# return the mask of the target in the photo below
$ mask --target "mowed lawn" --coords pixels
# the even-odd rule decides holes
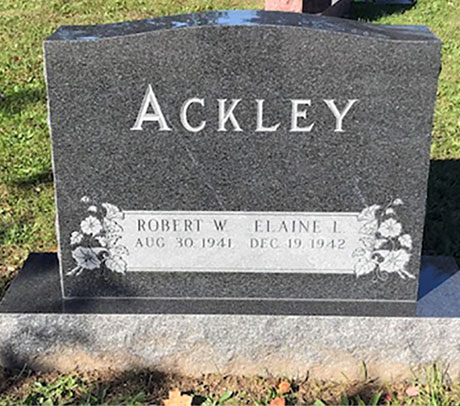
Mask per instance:
[[[125,21],[170,14],[194,12],[204,10],[238,8],[263,8],[263,0],[184,0],[180,1],[161,0],[1,0],[0,6],[0,297],[15,271],[31,251],[47,251],[57,249],[53,222],[55,217],[49,134],[47,126],[46,100],[43,73],[42,41],[59,26],[65,24],[89,24]],[[460,0],[418,0],[417,5],[404,12],[392,10],[387,16],[369,6],[355,5],[353,17],[380,23],[395,24],[426,24],[443,40],[443,66],[435,115],[432,152],[433,163],[431,173],[425,245],[425,253],[454,255],[460,259],[460,150]]]
[[[263,8],[263,0],[139,0],[135,1],[113,0],[1,0],[0,5],[0,299],[9,282],[29,252],[55,250],[54,208],[50,145],[47,124],[45,87],[43,75],[42,40],[63,24],[88,24],[132,20],[170,14],[229,8]],[[397,405],[460,405],[460,382],[450,382],[438,369],[428,370],[423,378],[387,385],[376,382],[365,375],[362,381],[340,384],[299,379],[291,382],[288,392],[279,395],[279,380],[274,378],[209,376],[193,380],[174,376],[159,376],[146,371],[107,375],[45,374],[37,375],[25,369],[19,373],[0,373],[0,405],[23,404],[157,404],[168,397],[167,389],[179,388],[192,395],[194,404],[217,405],[257,404],[266,406],[277,396],[283,396],[288,404],[313,404],[317,406],[328,404],[356,405],[373,403]],[[426,24],[443,40],[443,64],[435,116],[425,246],[425,253],[454,255],[460,261],[460,0],[418,0],[417,5],[403,12],[394,8],[383,10],[361,3],[354,6],[352,17],[379,23],[394,24]]]

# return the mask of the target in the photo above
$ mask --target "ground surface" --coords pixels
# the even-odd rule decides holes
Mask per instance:
[[[167,405],[168,392],[177,388],[183,396],[168,405],[175,406],[201,405],[206,406],[226,406],[249,405],[259,406],[312,405],[316,406],[337,405],[383,405],[454,406],[460,404],[460,384],[449,382],[443,371],[433,367],[421,372],[410,381],[391,384],[387,384],[368,378],[363,366],[363,379],[359,381],[346,381],[342,383],[312,381],[307,375],[293,380],[276,378],[244,377],[209,375],[193,379],[147,371],[123,373],[100,373],[89,375],[69,375],[49,374],[35,375],[25,370],[13,376],[6,376],[0,383],[0,406],[17,404],[32,405],[68,405],[72,404],[91,405],[109,404],[144,405],[148,404]]]
[[[17,269],[30,251],[47,251],[56,249],[56,239],[54,231],[54,208],[50,145],[46,119],[46,99],[43,75],[42,40],[63,24],[88,24],[124,21],[170,14],[192,12],[203,10],[238,8],[262,8],[264,0],[77,0],[3,0],[0,5],[0,19],[2,26],[0,33],[0,291],[0,297]],[[460,54],[460,0],[419,0],[415,6],[407,10],[395,8],[381,9],[363,4],[354,4],[352,18],[390,24],[426,24],[443,40],[443,65],[436,108],[432,153],[433,162],[430,176],[427,221],[424,247],[426,254],[448,254],[460,259]]]
[[[47,124],[45,85],[43,77],[42,40],[62,24],[86,24],[125,21],[168,14],[192,12],[203,10],[237,8],[262,8],[264,0],[18,0],[3,0],[0,4],[0,127],[0,297],[17,269],[30,251],[47,251],[56,249],[54,226],[54,207],[50,145]],[[460,258],[460,0],[418,0],[417,5],[407,10],[395,8],[381,9],[361,3],[353,6],[352,18],[380,23],[397,24],[426,24],[443,40],[443,66],[435,115],[432,154],[433,160],[429,184],[428,212],[424,247],[426,254],[448,254]]]
[[[55,250],[54,209],[50,147],[46,118],[46,104],[41,43],[44,38],[62,24],[86,24],[123,21],[170,14],[229,8],[262,8],[262,0],[3,0],[0,4],[0,185],[0,298],[18,268],[29,252]],[[460,0],[418,0],[417,5],[405,11],[397,8],[381,9],[363,4],[354,4],[352,18],[390,24],[425,24],[443,40],[443,66],[435,115],[427,219],[424,248],[426,254],[448,254],[460,259]],[[16,403],[52,405],[65,403],[96,404],[102,403],[125,404],[156,402],[167,397],[167,390],[174,387],[196,394],[192,403],[221,404],[267,404],[277,396],[275,388],[280,382],[274,379],[225,377],[211,376],[193,380],[145,372],[139,373],[85,376],[67,375],[32,375],[23,371],[12,375],[0,374],[0,405]],[[345,385],[298,380],[293,383],[291,392],[283,395],[288,402],[327,404],[358,404],[377,399],[383,404],[460,405],[459,385],[442,379],[439,374],[430,373],[426,386],[416,381],[386,387],[366,379]],[[217,402],[219,396],[226,393],[229,400]]]

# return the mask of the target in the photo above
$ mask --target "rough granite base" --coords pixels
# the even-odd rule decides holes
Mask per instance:
[[[364,361],[370,374],[387,380],[410,375],[412,367],[437,362],[448,366],[452,377],[460,374],[460,289],[460,273],[454,259],[445,257],[423,257],[416,317],[357,317],[289,315],[197,314],[153,314],[65,313],[60,298],[60,286],[52,281],[58,276],[49,271],[56,259],[54,254],[33,254],[20,275],[10,288],[0,305],[0,365],[6,367],[19,367],[25,364],[37,370],[62,370],[106,368],[119,369],[148,368],[191,375],[206,373],[279,375],[304,376],[307,371],[317,378],[341,379],[359,377]],[[48,272],[26,272],[40,263]]]

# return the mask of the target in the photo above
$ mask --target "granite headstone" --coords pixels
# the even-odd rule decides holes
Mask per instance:
[[[44,44],[56,194],[61,284],[65,305],[133,306],[144,312],[173,309],[179,312],[298,314],[406,315],[415,313],[426,196],[433,109],[440,66],[440,42],[426,27],[378,26],[331,18],[269,11],[223,11],[166,17],[120,24],[60,27]]]

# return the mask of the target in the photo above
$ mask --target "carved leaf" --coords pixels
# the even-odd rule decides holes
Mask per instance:
[[[377,239],[375,242],[374,247],[377,249],[381,248],[384,244],[388,242],[388,240],[383,238],[381,239]]]
[[[364,221],[369,222],[375,220],[376,215],[376,211],[382,207],[379,205],[373,205],[371,206],[366,208],[362,210],[362,211],[358,216],[358,220],[360,221]]]
[[[360,230],[360,233],[370,235],[374,236],[377,231],[378,227],[378,222],[377,220],[373,220],[363,225]]]
[[[128,255],[129,253],[128,249],[125,246],[121,245],[118,245],[111,247],[109,250],[110,255],[113,256],[121,256]]]
[[[105,218],[104,217],[103,223],[103,227],[105,231],[109,234],[112,234],[117,233],[123,231],[123,229],[116,221]]]
[[[105,236],[99,236],[95,238],[101,245],[103,247],[105,247],[109,249],[115,246],[118,241],[121,237],[120,235],[113,234],[109,234]]]
[[[375,239],[374,237],[366,236],[361,238],[360,239],[360,240],[365,248],[369,251],[371,251],[374,249]]]
[[[360,257],[365,255],[368,251],[364,250],[366,249],[360,248],[358,248],[354,250],[352,254],[352,257]]]
[[[114,272],[121,273],[125,273],[127,269],[127,264],[122,257],[118,256],[111,256],[106,259],[105,263],[107,268]]]
[[[355,265],[354,269],[357,276],[360,276],[371,273],[375,270],[376,266],[376,264],[374,260],[363,257],[358,260],[358,261]]]
[[[405,234],[401,236],[400,236],[398,240],[401,245],[402,246],[410,250],[411,248],[412,250],[412,239],[410,235],[409,234]]]
[[[84,236],[80,232],[76,231],[75,231],[71,233],[70,242],[71,245],[75,245],[80,243],[82,240]]]
[[[106,215],[105,217],[109,220],[119,219],[123,219],[124,215],[122,211],[116,206],[112,204],[108,203],[102,203],[102,207],[106,210]]]

